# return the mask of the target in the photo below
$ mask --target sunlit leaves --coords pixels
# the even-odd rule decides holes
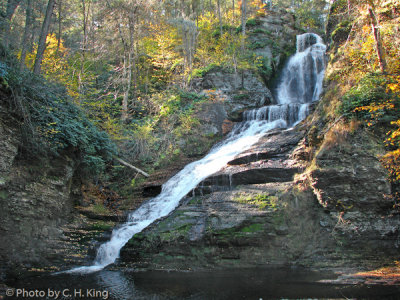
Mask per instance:
[[[347,40],[342,43],[338,50],[341,55],[341,75],[336,79],[343,85],[353,85],[344,96],[342,107],[346,113],[353,113],[365,120],[366,125],[372,128],[386,128],[387,134],[384,142],[387,147],[387,152],[380,160],[389,171],[391,178],[395,181],[400,181],[400,59],[400,40],[398,33],[400,28],[396,18],[391,18],[386,15],[376,15],[380,21],[379,32],[384,51],[384,57],[387,64],[386,73],[381,73],[373,34],[367,10],[367,2],[359,1],[351,4],[358,9],[352,11],[353,25],[351,33]],[[377,12],[383,11],[379,2],[374,2]]]

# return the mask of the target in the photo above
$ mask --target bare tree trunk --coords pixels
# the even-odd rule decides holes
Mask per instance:
[[[43,22],[40,36],[39,41],[38,48],[35,60],[34,68],[33,72],[36,74],[40,74],[41,70],[41,64],[44,56],[44,52],[46,47],[46,41],[51,21],[51,19],[55,4],[55,0],[49,0],[47,6],[45,18]]]
[[[242,2],[241,9],[241,13],[242,31],[242,51],[244,51],[244,46],[246,30],[246,11],[247,5],[246,0],[243,0]]]
[[[218,15],[220,30],[220,36],[222,36],[223,32],[222,22],[221,13],[221,9],[220,0],[217,0],[217,5]]]
[[[351,6],[350,0],[347,0],[348,15],[349,16],[350,16]]]
[[[83,79],[85,70],[84,69],[87,48],[88,32],[88,22],[90,7],[91,2],[89,1],[88,5],[86,5],[86,0],[81,0],[82,4],[82,8],[83,22],[82,26],[83,34],[81,44],[81,61],[80,68],[78,76],[78,90],[80,97],[80,99],[84,92],[83,89]]]
[[[5,18],[3,21],[3,27],[4,33],[3,37],[4,41],[4,45],[7,46],[9,45],[9,38],[11,26],[11,21],[14,14],[21,1],[22,0],[8,0],[7,2]]]
[[[135,9],[128,16],[129,21],[128,25],[129,29],[129,45],[122,36],[122,32],[120,30],[122,40],[124,44],[125,59],[124,68],[124,79],[126,82],[122,103],[122,109],[121,120],[126,121],[128,117],[129,95],[132,88],[132,78],[134,68],[136,67],[134,43],[135,23]],[[135,80],[136,82],[136,75]]]
[[[372,1],[368,1],[371,3],[368,5],[368,9],[372,30],[373,34],[375,43],[375,48],[378,59],[380,69],[382,73],[385,73],[386,67],[386,61],[384,57],[384,52],[380,37],[379,25],[374,13]]]
[[[21,45],[20,67],[21,71],[24,65],[25,65],[25,61],[28,47],[29,40],[29,36],[31,31],[32,23],[32,0],[27,0],[26,15],[25,25],[23,37]]]
[[[125,58],[124,68],[125,68],[124,74],[125,73],[124,79],[126,80],[126,84],[123,97],[122,104],[122,110],[121,119],[122,121],[126,121],[128,117],[128,110],[129,94],[131,89],[132,73],[132,67],[131,65],[132,55],[129,51],[128,55],[129,56]]]
[[[58,35],[57,50],[56,55],[58,55],[58,52],[61,44],[62,36],[62,0],[59,0],[58,5]]]

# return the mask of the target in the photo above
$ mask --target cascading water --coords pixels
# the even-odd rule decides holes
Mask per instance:
[[[325,53],[326,47],[321,39],[318,35],[310,33],[306,33],[301,35],[297,36],[297,52],[289,60],[283,71],[281,81],[277,89],[277,105],[272,105],[248,111],[244,113],[244,119],[247,120],[255,119],[273,121],[279,119],[284,120],[288,126],[292,126],[302,120],[307,116],[309,108],[309,104],[318,100],[321,93],[325,67]]]
[[[96,258],[92,266],[78,267],[67,272],[73,273],[88,273],[103,269],[106,266],[115,262],[119,255],[120,250],[134,234],[138,233],[158,219],[168,215],[178,206],[181,200],[203,180],[221,169],[237,155],[253,146],[265,132],[278,127],[282,128],[292,126],[304,118],[308,111],[308,103],[318,100],[321,91],[324,72],[324,59],[325,47],[320,36],[310,33],[297,36],[297,52],[289,61],[283,73],[283,79],[278,88],[278,104],[244,112],[244,120],[233,129],[227,139],[213,147],[205,157],[198,161],[189,164],[162,186],[162,191],[158,196],[149,200],[128,216],[128,221],[119,228],[114,229],[110,241],[101,245],[97,252]]]

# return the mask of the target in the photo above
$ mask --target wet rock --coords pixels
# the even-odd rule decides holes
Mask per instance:
[[[144,186],[142,192],[142,196],[145,197],[154,197],[161,193],[162,187],[161,185],[147,185],[149,186]]]
[[[266,134],[252,147],[248,150],[242,153],[236,157],[231,161],[227,163],[230,165],[236,165],[245,164],[266,159],[278,158],[283,159],[287,157],[289,152],[293,151],[294,147],[298,145],[299,141],[303,138],[305,132],[296,130],[290,130],[276,129],[271,131]]]
[[[284,182],[293,181],[294,175],[301,170],[297,168],[255,168],[236,173],[231,175],[231,181],[234,186],[246,184],[268,183],[271,182]]]

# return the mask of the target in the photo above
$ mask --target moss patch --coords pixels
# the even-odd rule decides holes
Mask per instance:
[[[255,223],[257,224],[252,224],[249,226],[247,226],[241,229],[241,232],[250,233],[261,231],[262,231],[264,227],[263,224],[259,223]]]
[[[5,200],[6,200],[8,196],[8,192],[4,190],[1,190],[0,193],[0,199]]]
[[[109,222],[98,221],[90,226],[89,229],[90,230],[107,231],[112,229],[113,227],[113,223]]]
[[[263,193],[261,194],[252,194],[248,195],[244,194],[240,194],[234,198],[234,201],[236,201],[243,204],[249,204],[258,207],[258,209],[262,210],[269,209],[273,211],[277,210],[278,208],[278,197],[273,195]]]

